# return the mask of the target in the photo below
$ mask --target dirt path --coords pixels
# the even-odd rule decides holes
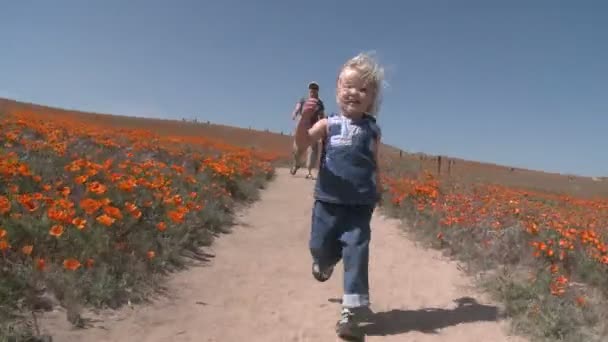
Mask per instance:
[[[301,175],[292,178],[285,169],[279,169],[278,177],[262,195],[262,200],[243,213],[241,220],[244,224],[236,228],[235,233],[217,239],[212,249],[216,256],[208,266],[197,267],[174,275],[169,283],[169,297],[160,299],[149,305],[123,309],[111,315],[106,315],[90,329],[71,329],[65,321],[65,313],[61,311],[46,315],[42,321],[44,330],[54,336],[54,341],[216,341],[221,342],[244,341],[284,342],[289,341],[338,341],[333,331],[340,307],[342,277],[340,264],[331,280],[325,283],[317,283],[310,274],[310,256],[307,248],[312,202],[312,182]],[[396,222],[375,214],[372,225],[370,278],[372,309],[376,314],[366,329],[368,341],[448,341],[452,342],[489,341],[524,341],[518,338],[506,337],[504,330],[505,322],[497,321],[497,309],[490,304],[484,304],[454,263],[441,258],[438,252],[421,248],[402,236]]]

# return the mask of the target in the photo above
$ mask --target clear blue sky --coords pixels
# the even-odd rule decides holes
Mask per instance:
[[[556,172],[608,176],[608,1],[431,1],[336,1],[243,1],[133,1],[5,1],[0,11],[0,96],[55,106],[118,114],[172,118],[195,118],[226,124],[289,132],[294,126],[289,116],[297,98],[305,93],[308,80],[318,80],[328,110],[335,111],[335,79],[339,65],[360,51],[375,50],[381,62],[386,65],[389,85],[379,120],[384,132],[384,141],[410,151],[446,155]]]

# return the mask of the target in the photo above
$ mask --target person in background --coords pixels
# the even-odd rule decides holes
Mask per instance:
[[[319,97],[319,85],[314,81],[308,84],[309,93],[308,98],[312,98],[317,100],[316,108],[313,114],[309,117],[311,126],[321,119],[325,117],[324,109],[324,105],[322,101]],[[319,157],[319,141],[314,141],[306,148],[307,154],[306,167],[308,171],[306,178],[313,179],[312,170],[317,164]],[[298,148],[294,139],[293,148],[293,163],[290,171],[292,175],[295,175],[297,171],[301,166],[300,161],[302,157],[303,150]],[[302,116],[303,105],[307,99],[302,97],[298,102],[292,114],[292,120],[297,120],[296,127]]]

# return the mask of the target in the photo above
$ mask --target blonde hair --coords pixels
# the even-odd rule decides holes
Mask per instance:
[[[374,99],[368,112],[369,115],[377,116],[382,102],[382,97],[383,93],[382,90],[385,84],[384,79],[384,68],[373,58],[374,52],[366,53],[362,52],[348,60],[341,68],[337,80],[338,84],[342,74],[345,69],[354,69],[360,72],[360,74],[364,81],[372,87],[374,91]]]

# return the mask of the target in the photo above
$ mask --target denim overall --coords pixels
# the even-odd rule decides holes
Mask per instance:
[[[373,151],[381,132],[372,116],[364,115],[361,119],[353,120],[341,115],[334,114],[328,117],[328,125],[326,137],[323,141],[318,177],[315,185],[314,196],[315,200],[312,215],[312,226],[309,246],[313,259],[323,268],[334,265],[342,259],[344,264],[344,283],[343,306],[351,308],[369,305],[369,287],[368,274],[369,244],[371,236],[370,221],[378,199],[376,183],[376,162]]]

